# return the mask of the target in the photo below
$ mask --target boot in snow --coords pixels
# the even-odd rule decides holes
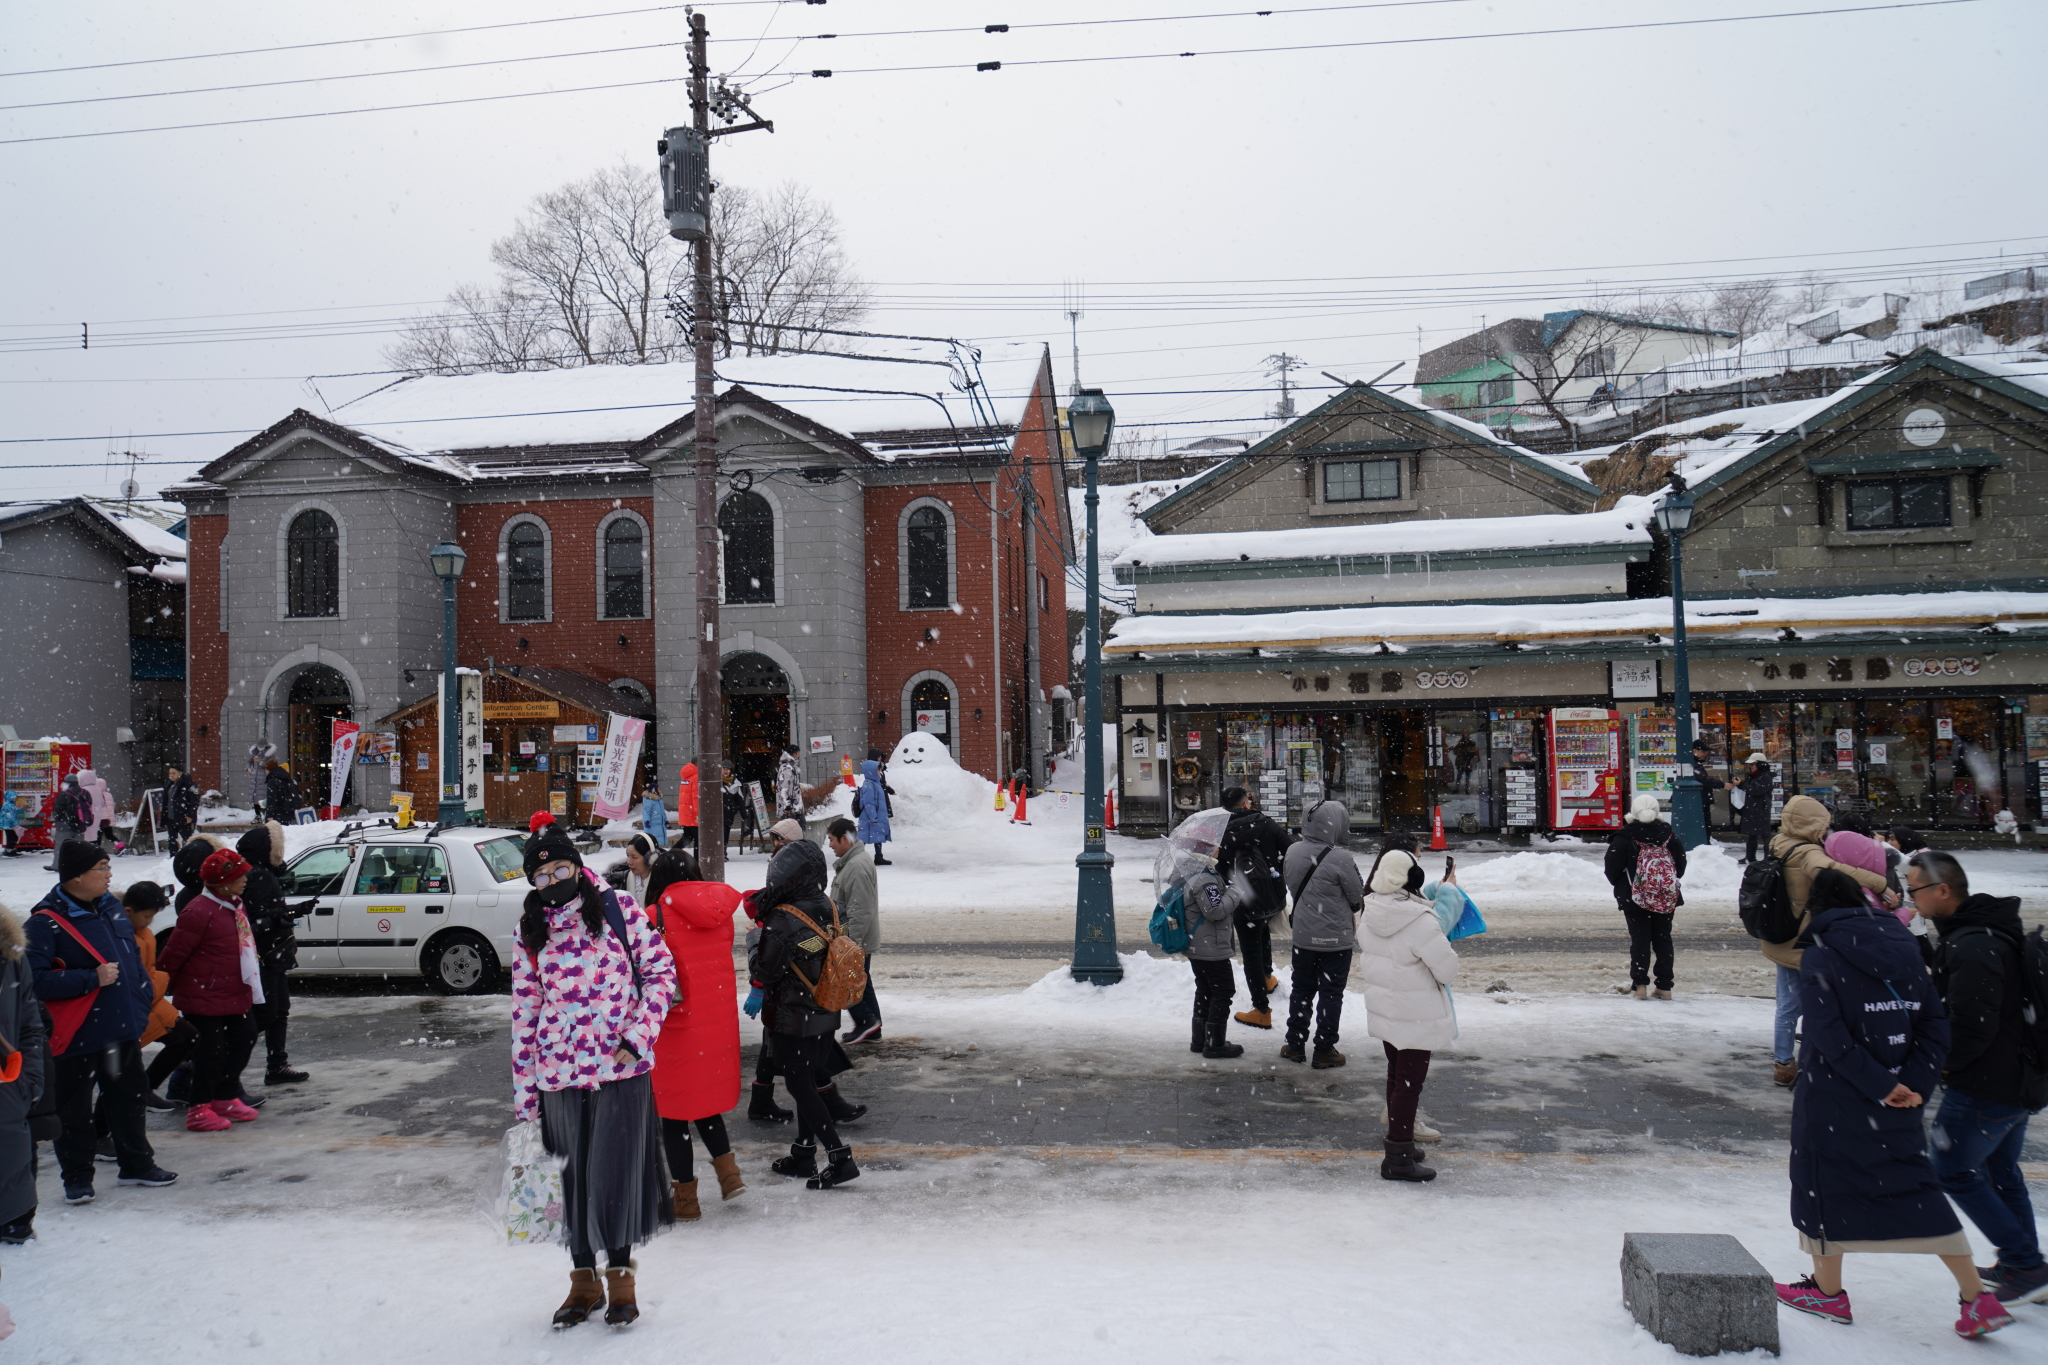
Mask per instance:
[[[1314,1052],[1311,1064],[1313,1069],[1331,1069],[1345,1066],[1347,1057],[1333,1047],[1317,1047]]]
[[[1985,1336],[2011,1324],[2015,1319],[1993,1293],[1985,1290],[1972,1302],[1961,1303],[1961,1314],[1955,1325],[1957,1335],[1967,1339]]]
[[[1279,1053],[1281,1058],[1292,1062],[1299,1063],[1306,1061],[1306,1055],[1301,1045],[1292,1042],[1284,1043]]]
[[[1252,1027],[1269,1030],[1273,1027],[1270,1009],[1259,1009],[1256,1008],[1234,1014],[1234,1019],[1241,1024]]]
[[[815,1190],[829,1189],[849,1182],[859,1177],[860,1172],[852,1157],[849,1145],[829,1149],[827,1155],[827,1168],[807,1180],[807,1188]]]
[[[1672,991],[1668,988],[1660,988],[1652,991],[1652,998],[1662,1001],[1669,1001],[1673,999]]]
[[[1205,1059],[1229,1059],[1243,1056],[1244,1046],[1226,1041],[1226,1036],[1229,1001],[1228,997],[1212,999],[1209,1003],[1209,1016],[1206,1022],[1206,1044],[1202,1054]]]
[[[1648,1000],[1650,987],[1646,984],[1638,984],[1631,987],[1631,993],[1636,1000]]]
[[[574,1326],[586,1321],[592,1312],[604,1305],[605,1295],[597,1270],[593,1268],[576,1268],[571,1271],[571,1287],[568,1295],[553,1316],[553,1326],[558,1330]]]
[[[1195,1004],[1191,1025],[1191,1035],[1190,1052],[1198,1054],[1203,1053],[1207,1045],[1207,1022],[1205,1016],[1204,1002],[1198,999]]]
[[[852,1104],[841,1095],[835,1082],[819,1088],[819,1095],[826,1105],[828,1112],[835,1123],[856,1122],[868,1112],[867,1106]]]
[[[758,1082],[753,1083],[747,1117],[755,1122],[788,1123],[795,1117],[793,1111],[778,1107],[773,1100],[774,1088],[772,1082],[765,1084]]]
[[[1379,1174],[1386,1180],[1425,1183],[1434,1179],[1437,1173],[1434,1168],[1421,1163],[1416,1146],[1413,1142],[1397,1142],[1387,1140]]]
[[[625,1267],[610,1267],[605,1272],[606,1291],[609,1302],[603,1319],[607,1325],[619,1328],[630,1326],[638,1317],[635,1284],[636,1261],[629,1261]]]
[[[792,1145],[789,1156],[772,1162],[770,1170],[781,1176],[795,1178],[807,1178],[816,1175],[816,1147],[814,1143]]]
[[[719,1184],[722,1200],[729,1200],[744,1192],[746,1188],[735,1156],[730,1152],[713,1158],[712,1164]]]
[[[1279,983],[1276,976],[1269,974],[1265,980],[1265,989],[1269,995],[1276,991]]]
[[[268,1054],[265,1079],[265,1086],[304,1083],[310,1079],[308,1073],[292,1068],[289,1063],[288,1055],[280,1052]]]
[[[689,1181],[672,1181],[672,1203],[674,1215],[677,1221],[698,1221],[701,1217],[701,1210],[697,1196],[697,1181],[693,1179]]]

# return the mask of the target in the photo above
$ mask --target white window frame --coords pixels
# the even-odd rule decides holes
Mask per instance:
[[[949,611],[959,602],[958,583],[958,550],[959,542],[957,517],[951,505],[938,497],[922,496],[909,501],[899,513],[897,530],[899,611]],[[910,517],[918,510],[925,507],[935,508],[945,520],[947,537],[946,588],[946,602],[936,607],[912,607],[908,595],[908,534]]]
[[[647,620],[653,617],[652,532],[647,519],[634,510],[622,508],[613,511],[600,520],[596,529],[595,572],[595,606],[597,619],[604,621]],[[611,525],[620,520],[631,520],[641,528],[642,611],[638,615],[610,616],[605,613],[607,568],[606,559],[606,536]]]
[[[286,509],[278,524],[276,534],[276,620],[304,622],[345,621],[349,616],[350,563],[347,522],[335,505],[324,499],[313,498],[300,501]],[[290,615],[288,577],[289,529],[299,515],[310,510],[321,510],[333,520],[337,529],[337,610],[335,615],[324,617],[294,617]]]
[[[523,511],[507,518],[501,525],[497,545],[498,610],[500,623],[511,625],[534,625],[551,623],[555,617],[553,597],[556,575],[553,564],[552,530],[547,521],[537,513]],[[538,618],[515,619],[510,616],[509,539],[514,528],[528,521],[540,527],[543,539],[543,566],[544,576],[543,615]]]

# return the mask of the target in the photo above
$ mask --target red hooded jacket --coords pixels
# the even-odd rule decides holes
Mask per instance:
[[[168,993],[182,1013],[205,1016],[231,1016],[249,1013],[254,1004],[252,988],[242,979],[241,942],[243,918],[238,901],[222,901],[211,889],[186,904],[157,966],[170,978]]]

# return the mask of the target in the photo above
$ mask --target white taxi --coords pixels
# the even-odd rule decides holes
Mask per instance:
[[[311,902],[296,923],[299,975],[423,975],[434,989],[451,994],[489,993],[513,949],[517,924],[530,888],[523,869],[524,832],[484,828],[396,830],[388,826],[345,830],[341,839],[300,852],[279,874],[287,899],[295,905]]]

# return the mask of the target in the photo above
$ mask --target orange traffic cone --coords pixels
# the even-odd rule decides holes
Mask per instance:
[[[1441,806],[1433,806],[1433,820],[1431,841],[1429,847],[1430,851],[1444,851],[1447,847],[1445,838]]]
[[[1113,787],[1105,792],[1104,823],[1107,830],[1113,831],[1117,828],[1116,809],[1116,799]]]
[[[1012,823],[1030,824],[1026,817],[1028,793],[1026,784],[1020,779],[1016,786],[1016,796]]]

